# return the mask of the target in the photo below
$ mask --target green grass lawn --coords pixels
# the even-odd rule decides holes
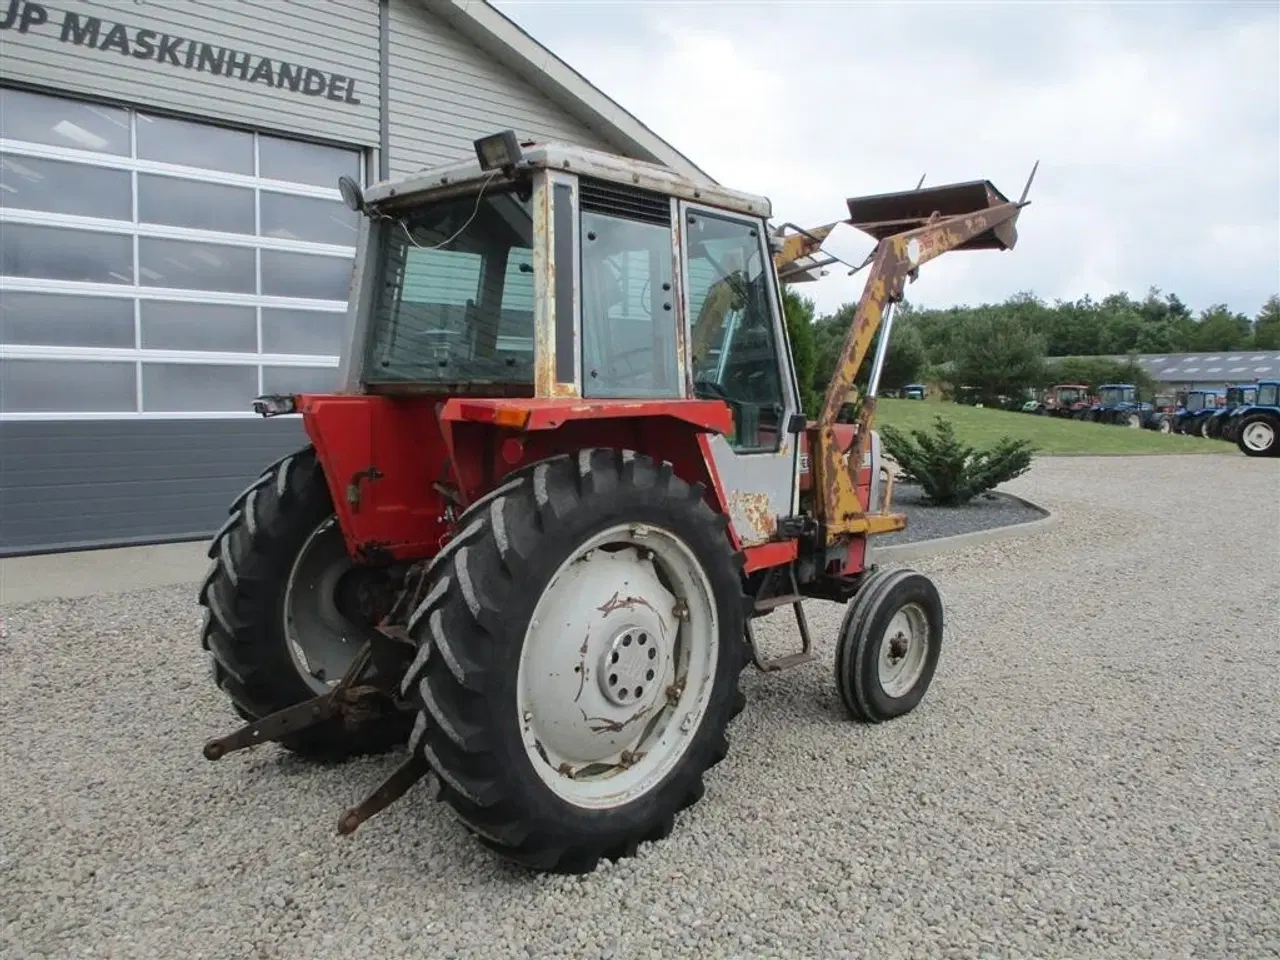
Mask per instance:
[[[990,446],[1004,435],[1029,440],[1036,446],[1038,454],[1051,455],[1238,453],[1234,444],[1183,435],[1162,435],[1154,431],[1049,417],[935,401],[919,401],[885,398],[878,402],[876,422],[889,424],[901,430],[931,429],[934,416],[942,415],[952,422],[960,440],[980,449]]]

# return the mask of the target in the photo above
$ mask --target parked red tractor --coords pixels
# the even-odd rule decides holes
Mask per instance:
[[[1063,418],[1073,418],[1096,401],[1087,384],[1056,384],[1046,390],[1042,404],[1035,412]]]
[[[838,261],[821,250],[833,227],[770,230],[768,199],[686,179],[663,167],[562,144],[520,144],[510,132],[477,141],[476,158],[368,189],[343,178],[343,197],[362,217],[350,299],[350,339],[337,392],[258,398],[261,415],[300,414],[311,444],[270,466],[234,502],[209,551],[213,564],[199,592],[214,679],[247,725],[204,746],[207,759],[272,740],[303,756],[340,757],[407,746],[407,759],[338,825],[346,834],[428,774],[434,793],[486,847],[536,870],[580,873],[668,835],[678,812],[703,797],[703,774],[727,754],[726,726],[745,706],[738,675],[749,660],[769,672],[813,659],[802,598],[849,601],[834,662],[838,692],[854,718],[879,723],[914,710],[934,678],[944,629],[937,588],[920,573],[871,565],[867,537],[905,528],[905,517],[889,512],[872,417],[895,305],[922,264],[952,249],[1012,249],[1025,196],[1012,203],[984,181],[848,200],[849,223],[877,238],[864,291],[816,422],[802,414],[779,288]],[[801,650],[768,660],[754,641],[751,619],[789,604],[798,619]],[[836,416],[878,331],[880,336],[857,423],[839,424]]]

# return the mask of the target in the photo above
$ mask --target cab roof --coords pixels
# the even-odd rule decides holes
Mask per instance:
[[[563,171],[651,190],[738,213],[767,218],[772,216],[771,201],[766,197],[694,180],[666,166],[625,157],[567,142],[521,143],[522,156],[518,169]],[[494,182],[507,182],[505,173],[483,169],[477,155],[469,158],[427,168],[406,176],[375,183],[364,191],[365,200],[374,205],[409,199],[446,189],[450,192],[493,178]]]

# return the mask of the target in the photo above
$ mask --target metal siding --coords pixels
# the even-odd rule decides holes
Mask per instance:
[[[204,539],[224,522],[229,504],[271,461],[308,443],[299,417],[267,420],[146,420],[27,422],[0,422],[0,504],[0,554],[111,545],[134,540]]]
[[[0,33],[0,79],[205,118],[356,145],[377,146],[379,130],[379,29],[377,0],[328,0],[304,5],[293,0],[230,0],[204,4],[181,0],[61,0],[38,4],[46,10],[49,22],[20,31],[21,19]],[[148,29],[250,54],[250,71],[264,57],[355,79],[356,105],[227,77],[106,50],[92,49],[60,38],[66,13],[102,21],[101,38],[115,22],[127,25],[131,39],[137,29]],[[0,23],[5,22],[11,4],[22,0],[0,0]],[[179,60],[185,60],[186,44],[178,49]]]
[[[437,162],[455,160],[471,153],[474,139],[504,129],[513,129],[521,139],[563,139],[587,146],[609,148],[608,142],[447,24],[413,0],[391,0],[389,99],[391,146],[390,166],[392,177],[405,175]]]

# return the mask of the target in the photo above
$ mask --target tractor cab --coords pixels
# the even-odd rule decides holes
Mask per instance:
[[[1192,435],[1209,436],[1208,431],[1211,418],[1217,411],[1224,393],[1220,390],[1210,389],[1193,389],[1186,392],[1185,399],[1176,412],[1174,430],[1178,433]]]
[[[905,399],[914,400],[924,400],[926,393],[926,384],[913,383],[905,385],[902,389],[901,394]]]

